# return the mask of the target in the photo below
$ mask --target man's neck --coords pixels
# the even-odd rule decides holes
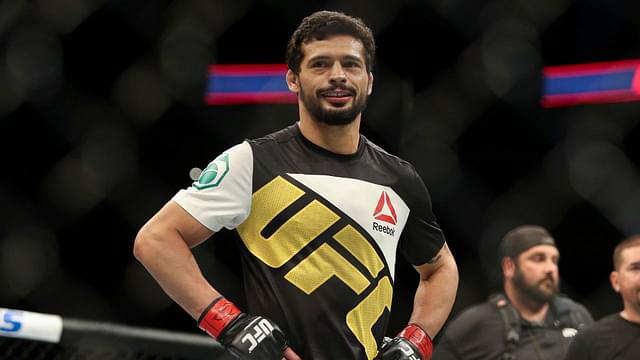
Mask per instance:
[[[301,117],[300,121],[298,125],[301,132],[304,137],[316,145],[329,151],[337,154],[348,155],[356,153],[358,148],[360,136],[359,132],[360,124],[360,115],[358,115],[354,121],[345,125],[331,125],[319,122],[307,117]]]
[[[636,312],[633,308],[627,306],[626,305],[624,310],[620,312],[620,316],[626,320],[633,323],[640,324],[640,313]]]
[[[530,299],[523,296],[514,290],[507,287],[505,290],[507,296],[522,318],[528,321],[536,323],[542,323],[546,317],[549,307],[549,302],[541,302]]]

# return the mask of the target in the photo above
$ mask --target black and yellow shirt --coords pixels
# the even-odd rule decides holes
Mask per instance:
[[[351,155],[337,155],[317,146],[303,137],[296,124],[256,140],[246,141],[228,150],[211,162],[192,187],[178,193],[173,199],[205,226],[215,231],[225,228],[236,229],[242,242],[241,251],[250,313],[269,317],[281,327],[294,350],[304,359],[373,359],[385,333],[391,306],[396,253],[398,248],[408,261],[416,265],[424,264],[435,256],[444,244],[444,237],[433,215],[428,191],[411,164],[385,152],[361,135],[357,152]]]

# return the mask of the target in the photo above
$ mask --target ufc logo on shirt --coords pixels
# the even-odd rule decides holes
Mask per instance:
[[[321,198],[307,195],[307,191],[286,177],[278,176],[252,194],[251,216],[237,228],[239,235],[250,253],[271,268],[278,269],[293,261],[294,265],[284,274],[283,278],[309,296],[333,279],[337,279],[362,298],[344,315],[345,324],[364,348],[368,359],[374,358],[378,348],[378,343],[371,330],[383,315],[391,309],[393,293],[392,281],[385,262],[377,250],[380,245],[363,226],[324,203]],[[395,219],[389,214],[385,221],[405,224],[409,212],[405,204],[401,209],[399,199],[394,208]],[[286,220],[271,233],[264,233],[264,229],[281,214],[285,214]],[[314,240],[322,244],[301,258],[296,256],[304,252]],[[363,223],[370,224],[372,207],[366,207]],[[299,202],[305,204],[294,212],[286,213],[287,209]],[[387,241],[383,244],[395,253],[397,242]],[[382,206],[378,212],[386,214],[387,209]],[[344,251],[352,256],[344,256]],[[388,234],[383,238],[389,240]]]
[[[254,325],[252,329],[253,333],[248,333],[241,339],[242,343],[248,342],[251,344],[247,352],[251,353],[256,348],[258,344],[264,340],[264,338],[272,332],[273,328],[272,324],[266,319],[261,319],[258,324]],[[249,327],[252,325],[250,323]]]

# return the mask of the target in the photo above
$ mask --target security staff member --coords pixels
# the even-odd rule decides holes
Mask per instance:
[[[504,280],[504,292],[492,296],[487,302],[470,307],[464,311],[448,325],[434,352],[433,360],[544,360],[554,360],[563,359],[573,337],[586,326],[594,322],[586,308],[564,296],[559,296],[559,279],[558,268],[559,252],[551,235],[544,228],[537,226],[525,225],[513,229],[505,235],[500,245],[501,263]]]
[[[615,247],[613,258],[614,270],[610,275],[610,280],[613,290],[621,295],[623,306],[623,311],[603,317],[586,331],[580,333],[572,343],[566,356],[565,360],[633,360],[639,358],[640,350],[640,235],[635,235],[624,240]]]

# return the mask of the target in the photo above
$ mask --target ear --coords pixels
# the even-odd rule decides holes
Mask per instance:
[[[369,80],[367,92],[367,95],[371,95],[372,93],[373,87],[373,83],[374,79],[373,74],[372,72],[369,72],[369,76],[368,74]]]
[[[299,91],[299,79],[297,75],[290,69],[287,72],[286,77],[287,85],[290,91],[297,94]]]
[[[620,292],[619,275],[620,274],[616,271],[612,271],[610,274],[610,280],[612,288],[618,293]]]
[[[501,262],[502,267],[503,275],[505,279],[511,278],[514,276],[516,267],[514,261],[514,259],[510,257],[504,257]]]

